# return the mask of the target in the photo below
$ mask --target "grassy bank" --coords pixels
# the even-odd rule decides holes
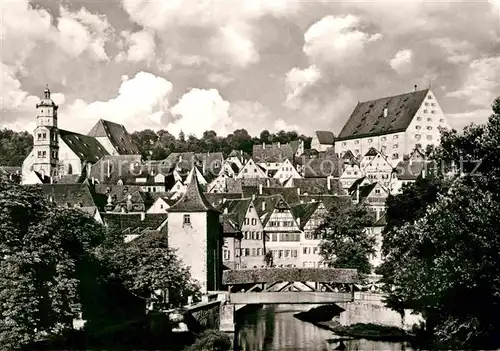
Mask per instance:
[[[339,336],[355,339],[365,339],[375,341],[395,342],[408,341],[413,341],[414,336],[408,333],[404,330],[400,328],[369,323],[359,323],[346,326],[342,326],[337,320],[332,320],[344,310],[336,305],[323,305],[305,312],[301,312],[294,315],[295,318],[312,324],[320,328],[329,330]]]

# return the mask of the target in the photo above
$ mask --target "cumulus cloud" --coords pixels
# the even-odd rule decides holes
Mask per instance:
[[[337,17],[330,15],[323,18],[309,27],[304,36],[305,43],[303,47],[303,51],[313,62],[333,64],[344,63],[348,60],[355,60],[363,51],[366,45],[370,42],[376,41],[382,38],[381,33],[371,34],[367,33],[360,29],[361,22],[359,18],[353,15],[349,15],[342,17]]]
[[[68,118],[60,118],[61,127],[80,132],[85,133],[101,118],[125,125],[129,131],[140,130],[148,128],[159,129],[162,127],[163,119],[168,112],[169,105],[168,100],[173,88],[172,83],[165,79],[146,72],[139,72],[132,78],[124,77],[116,97],[106,101],[97,101],[89,103],[81,99],[78,99],[68,106],[63,106],[60,114]],[[75,130],[75,126],[78,126],[78,130]]]
[[[211,63],[219,65],[223,63],[243,67],[258,62],[260,58],[254,42],[254,27],[249,25],[255,20],[267,15],[279,17],[295,12],[298,7],[295,3],[284,0],[272,1],[257,0],[253,1],[243,0],[223,0],[212,2],[191,0],[161,1],[137,0],[122,0],[123,7],[130,16],[132,20],[144,27],[154,30],[162,40],[166,56],[174,55],[201,56],[209,59]],[[189,29],[200,29],[195,35],[190,35]],[[173,36],[181,37],[184,42],[180,43],[173,38]]]
[[[500,56],[492,57],[477,59],[471,62],[469,66],[465,81],[459,89],[447,94],[448,97],[467,99],[470,104],[483,107],[490,106],[494,99],[496,97],[500,95]]]
[[[397,72],[401,74],[408,73],[411,69],[413,54],[411,50],[407,49],[397,52],[396,55],[389,62],[391,67]]]
[[[234,78],[232,78],[220,73],[214,73],[216,72],[208,74],[207,78],[208,82],[218,85],[223,86],[225,86],[229,84],[234,81]]]
[[[259,102],[255,101],[238,100],[231,103],[229,110],[229,114],[231,118],[231,131],[242,128],[246,129],[251,136],[258,136],[265,126],[269,124],[272,119],[272,115],[270,110]]]
[[[298,125],[288,123],[284,120],[283,119],[279,119],[275,121],[274,126],[275,131],[278,132],[283,130],[286,131],[295,131],[300,133],[301,129]]]
[[[118,54],[115,59],[118,62],[125,60],[133,62],[148,61],[154,59],[155,51],[155,43],[154,34],[146,30],[136,32],[132,33],[129,31],[122,31],[121,35],[125,40],[126,51],[123,51]]]
[[[451,38],[443,37],[431,39],[431,42],[441,48],[448,56],[446,59],[448,62],[456,64],[465,63],[469,62],[471,58],[471,53],[475,51],[476,49],[472,44],[465,40],[456,40]]]
[[[220,133],[227,133],[231,122],[229,111],[230,103],[222,98],[217,89],[191,89],[179,99],[179,101],[172,107],[171,112],[176,120],[168,125],[167,128],[172,134],[177,135],[182,131],[201,137],[204,131],[209,130],[215,130]]]
[[[285,81],[287,94],[285,105],[294,109],[297,105],[297,100],[301,97],[305,90],[315,84],[321,77],[321,73],[316,65],[312,65],[305,69],[300,69],[295,67],[290,70],[286,75]]]

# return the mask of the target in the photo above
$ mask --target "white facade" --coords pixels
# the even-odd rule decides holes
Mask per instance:
[[[283,184],[286,180],[296,178],[302,178],[302,177],[295,168],[291,162],[287,159],[281,164],[281,166],[278,170],[274,176],[275,179],[277,179]]]
[[[254,159],[249,159],[247,162],[240,171],[236,178],[268,178],[266,173],[252,160]]]
[[[153,204],[147,211],[148,214],[154,214],[163,213],[167,213],[167,209],[171,208],[170,207],[166,201],[162,198],[161,197],[157,199]]]

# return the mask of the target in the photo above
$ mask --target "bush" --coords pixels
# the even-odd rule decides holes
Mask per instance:
[[[226,351],[231,349],[232,343],[229,336],[222,332],[215,330],[209,329],[200,334],[195,343],[185,348],[184,351]]]

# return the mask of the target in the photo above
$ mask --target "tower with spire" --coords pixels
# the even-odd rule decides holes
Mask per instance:
[[[59,144],[57,118],[57,113],[58,107],[50,97],[51,93],[47,85],[44,91],[44,96],[36,106],[37,112],[37,123],[34,133],[33,158],[34,156],[33,170],[45,176],[56,178],[58,174]]]
[[[191,271],[192,278],[198,281],[202,293],[217,290],[221,287],[222,267],[222,231],[219,218],[220,214],[207,200],[200,187],[194,165],[190,172],[189,179],[185,192],[178,202],[168,209],[168,239],[169,247],[177,249],[177,254]]]

